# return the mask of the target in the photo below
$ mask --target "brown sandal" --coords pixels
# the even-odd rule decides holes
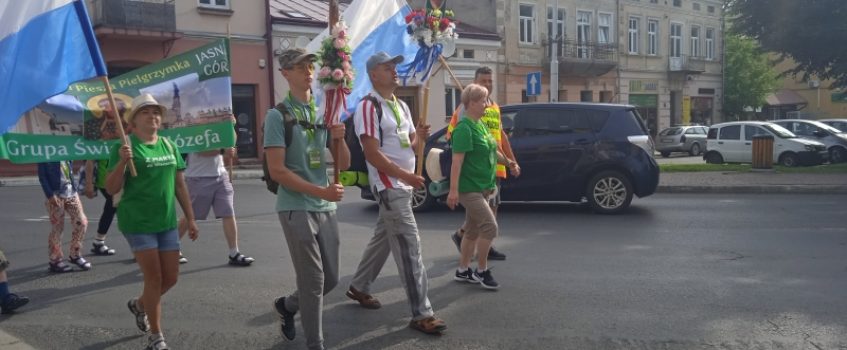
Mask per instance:
[[[427,334],[440,335],[443,331],[447,329],[446,323],[442,320],[434,316],[432,316],[427,318],[415,321],[415,320],[410,321],[409,327]]]
[[[345,294],[347,297],[358,302],[362,307],[369,309],[377,309],[381,308],[381,304],[378,299],[369,294],[363,293],[350,286],[348,290]]]

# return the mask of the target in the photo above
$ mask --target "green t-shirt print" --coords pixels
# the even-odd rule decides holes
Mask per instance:
[[[459,181],[459,193],[478,192],[494,189],[495,183],[496,150],[498,146],[484,123],[480,121],[474,121],[469,118],[463,118],[457,125],[452,134],[452,152],[465,154]]]
[[[117,209],[118,225],[121,232],[125,234],[154,233],[175,229],[177,225],[175,206],[175,186],[176,172],[185,169],[185,164],[176,145],[160,136],[156,143],[148,145],[144,144],[133,134],[130,138],[132,144],[133,160],[138,175],[134,177],[126,172],[124,185],[121,199]],[[121,145],[117,144],[112,150],[109,166],[110,173],[120,160],[119,150]]]

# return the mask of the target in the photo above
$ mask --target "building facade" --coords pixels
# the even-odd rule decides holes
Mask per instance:
[[[503,39],[496,64],[498,76],[497,98],[502,103],[515,103],[539,101],[576,101],[632,104],[638,107],[653,134],[670,125],[697,123],[707,125],[721,121],[723,22],[722,2],[717,0],[537,0],[454,0],[449,3],[466,23],[497,32]],[[528,81],[528,73],[541,72],[541,90],[534,92]]]

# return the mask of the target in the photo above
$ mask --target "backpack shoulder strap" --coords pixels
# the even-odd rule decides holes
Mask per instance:
[[[374,106],[377,116],[377,128],[379,133],[380,139],[380,147],[382,147],[383,143],[382,131],[381,124],[383,113],[381,104],[372,94],[367,94],[362,97],[362,99],[371,102]]]
[[[296,118],[294,118],[284,103],[278,103],[274,108],[282,115],[284,127],[284,139],[286,147],[289,147],[292,141],[292,130],[295,123],[296,125]]]

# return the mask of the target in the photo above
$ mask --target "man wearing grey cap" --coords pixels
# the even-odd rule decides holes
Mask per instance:
[[[367,309],[377,309],[382,306],[377,299],[369,294],[371,285],[378,276],[390,253],[394,257],[412,312],[410,327],[428,334],[438,334],[447,329],[445,322],[435,316],[427,295],[427,275],[423,264],[418,230],[411,206],[412,188],[423,188],[424,178],[415,174],[415,155],[413,150],[419,142],[426,142],[430,129],[428,125],[415,128],[409,107],[393,94],[399,83],[396,66],[404,60],[402,56],[391,56],[384,52],[378,52],[369,58],[366,67],[374,90],[358,104],[354,116],[355,132],[359,137],[367,163],[369,182],[379,203],[379,215],[374,234],[366,248],[346,295]]]
[[[333,289],[338,283],[338,253],[339,241],[335,202],[341,201],[344,190],[343,186],[329,182],[326,171],[326,147],[329,140],[343,141],[344,124],[324,125],[324,118],[318,117],[314,100],[310,88],[313,79],[315,55],[306,53],[302,48],[284,51],[279,58],[282,74],[289,84],[290,90],[286,99],[278,106],[267,111],[264,124],[264,144],[270,176],[278,183],[276,207],[296,273],[297,291],[274,300],[274,309],[278,314],[282,323],[281,330],[286,339],[293,340],[295,336],[294,315],[299,311],[308,349],[324,349],[322,327],[323,296]],[[348,168],[350,161],[349,150],[344,142],[338,142],[341,146],[335,165],[342,170]]]

